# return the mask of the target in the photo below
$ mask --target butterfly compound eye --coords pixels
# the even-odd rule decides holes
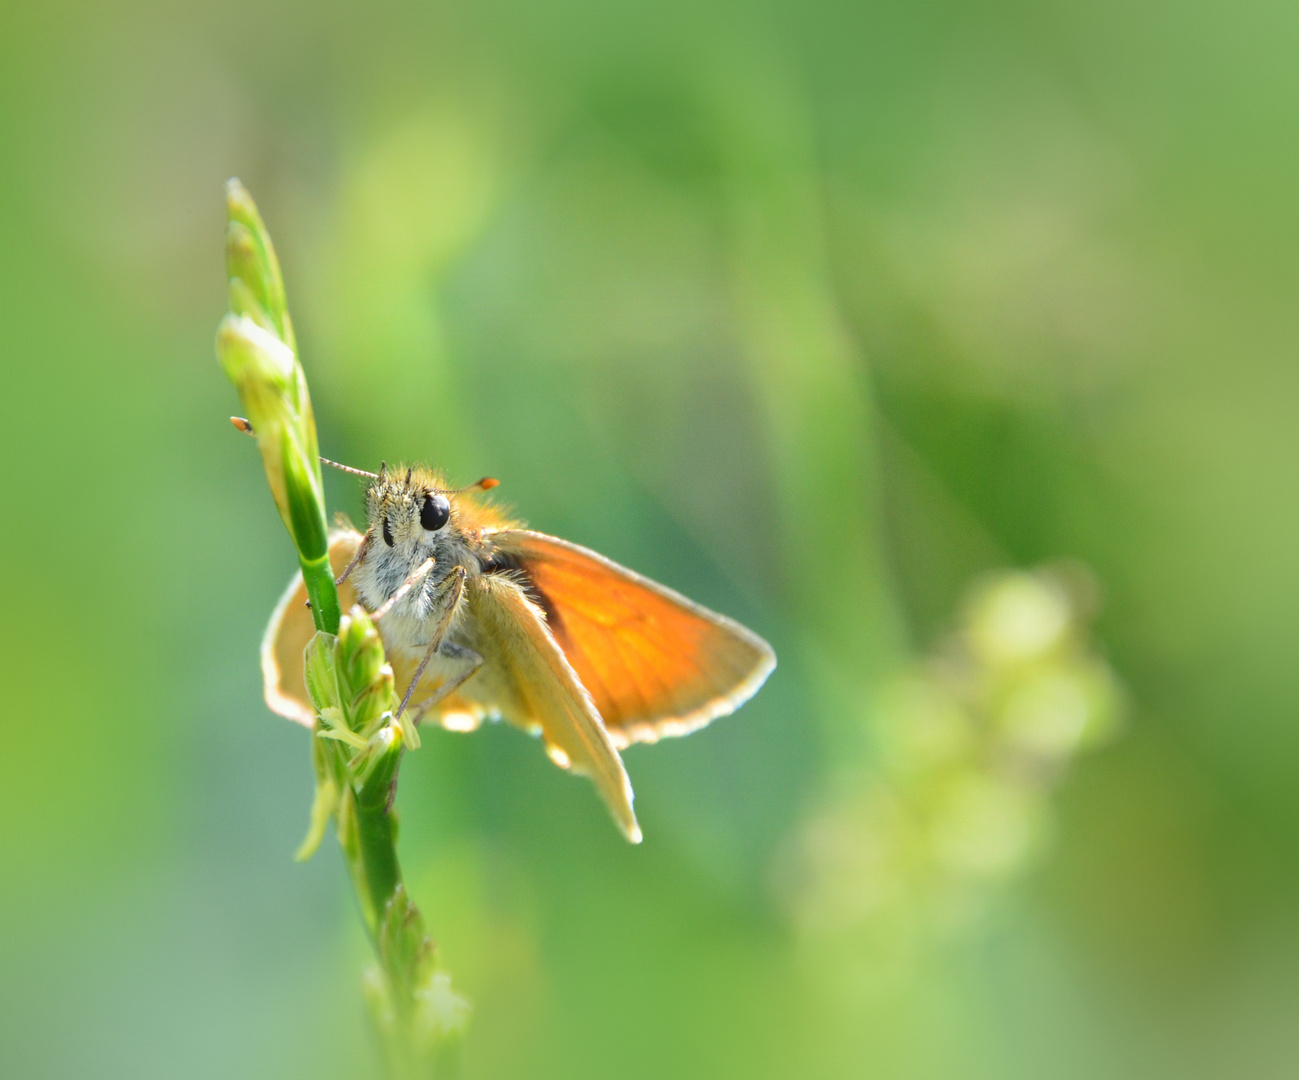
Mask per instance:
[[[436,531],[445,526],[450,516],[450,506],[448,501],[443,495],[437,494],[426,495],[422,506],[420,516],[421,525],[425,530]]]

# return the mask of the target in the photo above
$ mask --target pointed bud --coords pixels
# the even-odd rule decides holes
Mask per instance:
[[[394,677],[390,666],[384,663],[375,679],[353,699],[351,706],[351,721],[358,732],[366,732],[378,723],[385,715],[395,708]],[[409,732],[403,730],[404,736],[409,743]]]
[[[311,639],[304,650],[304,679],[306,687],[318,714],[339,706],[339,698],[334,663],[334,652],[335,640],[333,635],[318,631]]]
[[[390,723],[378,731],[370,740],[369,750],[351,768],[358,807],[364,811],[386,811],[390,804],[394,791],[404,743],[401,727]]]
[[[292,349],[275,334],[244,314],[233,313],[223,318],[218,331],[218,354],[229,378],[242,392],[244,385],[264,385],[284,394],[289,390],[295,377],[295,357]],[[254,427],[261,429],[254,415],[252,419]]]
[[[341,623],[335,651],[335,666],[338,678],[340,699],[348,712],[361,695],[365,694],[380,677],[385,661],[382,641],[372,620],[361,607],[355,605]],[[349,714],[348,719],[354,730],[360,730],[355,717]]]
[[[318,561],[327,551],[327,532],[315,430],[294,354],[286,344],[247,315],[228,315],[221,322],[217,338],[217,354],[229,378],[235,385],[256,436],[268,482],[281,517],[304,559]],[[306,402],[305,414],[299,409]]]
[[[268,314],[243,280],[238,278],[231,278],[229,285],[229,302],[232,313],[250,318],[265,330],[274,334],[276,330]]]
[[[288,316],[284,285],[278,261],[268,233],[253,200],[241,183],[233,178],[226,184],[228,226],[226,247],[228,277],[242,282],[245,292],[237,301],[232,290],[231,310],[241,311],[241,305],[250,296],[269,320],[271,329],[292,348],[295,344]]]

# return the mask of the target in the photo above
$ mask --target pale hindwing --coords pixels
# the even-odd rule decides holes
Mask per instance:
[[[306,606],[307,594],[300,571],[295,575],[273,611],[261,644],[261,659],[266,703],[273,712],[309,727],[314,724],[316,714],[306,690],[303,675],[303,651],[315,632],[311,610]],[[329,538],[329,559],[335,576],[339,575],[352,559],[362,539],[361,535],[351,528],[331,531]],[[346,612],[357,600],[349,582],[339,588],[339,599],[342,611]]]
[[[501,530],[488,535],[497,548],[513,556],[536,590],[553,635],[591,697],[614,744],[620,748],[636,742],[686,734],[734,711],[759,689],[776,664],[774,652],[763,639],[735,621],[718,614],[587,549],[547,535],[526,530]]]
[[[524,727],[540,727],[549,754],[556,763],[590,777],[626,837],[636,844],[642,837],[632,809],[633,792],[622,762],[590,699],[538,611],[515,582],[496,574],[471,579],[466,596],[475,631],[475,647],[484,657],[484,669],[490,672],[501,700],[493,703],[505,718]]]

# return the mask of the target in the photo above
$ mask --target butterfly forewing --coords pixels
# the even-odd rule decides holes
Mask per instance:
[[[545,612],[551,632],[592,699],[616,746],[687,733],[735,710],[758,689],[776,664],[768,643],[744,627],[579,545],[527,530],[504,530],[491,534],[492,542],[516,561],[537,604]]]

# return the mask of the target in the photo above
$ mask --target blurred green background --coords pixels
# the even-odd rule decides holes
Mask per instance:
[[[774,643],[782,664],[754,702],[699,735],[626,754],[646,844],[624,845],[587,784],[566,777],[520,732],[432,733],[405,764],[399,804],[406,871],[459,988],[473,1000],[468,1077],[1290,1077],[1299,1072],[1298,371],[1299,12],[1272,3],[601,3],[4,3],[0,9],[0,291],[4,621],[0,630],[0,1073],[9,1077],[371,1077],[375,1068],[357,982],[367,949],[336,851],[293,865],[312,794],[306,735],[262,706],[255,647],[294,562],[251,445],[225,423],[236,402],[211,349],[225,301],[222,181],[237,173],[256,197],[280,251],[326,454],[366,468],[397,459],[434,461],[462,482],[489,473],[532,526],[587,544],[751,625]],[[1085,563],[1104,598],[1089,655],[1106,659],[1127,703],[1124,730],[1105,746],[1035,777],[1037,840],[981,871],[965,915],[947,919],[905,899],[817,922],[814,878],[853,894],[858,841],[806,871],[818,823],[880,790],[884,689],[944,644],[979,574],[1063,559]],[[355,482],[328,476],[333,505],[359,515]],[[957,821],[978,847],[986,818]],[[904,859],[923,878],[929,848]]]

